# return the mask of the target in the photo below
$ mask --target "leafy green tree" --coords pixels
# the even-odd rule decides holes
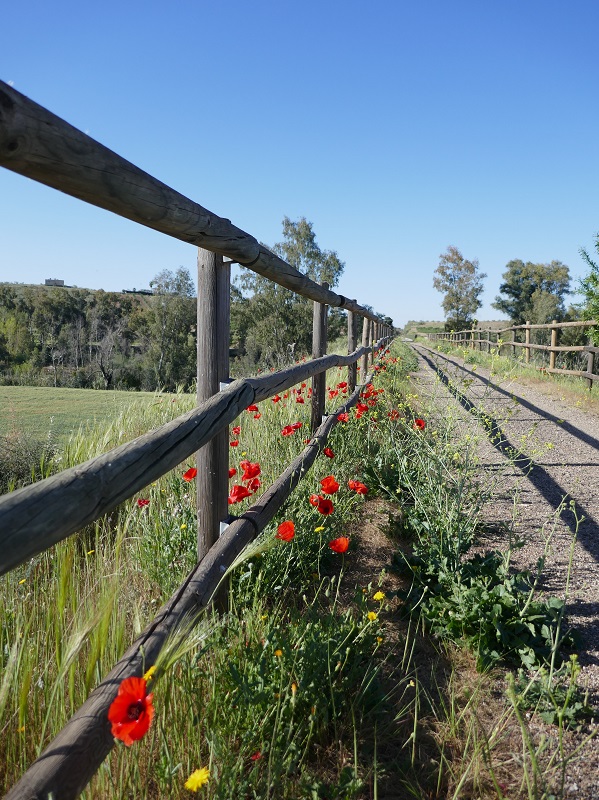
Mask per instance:
[[[480,299],[483,289],[483,281],[487,274],[479,273],[479,263],[477,258],[472,261],[465,259],[457,247],[449,246],[446,252],[440,255],[439,265],[435,271],[433,282],[434,288],[445,294],[442,305],[446,315],[446,330],[458,330],[466,328],[471,324],[477,310],[483,304]]]
[[[580,291],[584,297],[584,304],[582,310],[583,319],[599,321],[599,264],[592,260],[586,249],[582,248],[580,252],[590,271],[588,275],[580,280]],[[595,346],[599,346],[599,325],[591,329],[591,335]],[[595,248],[599,254],[599,233],[595,241]]]
[[[153,388],[175,389],[179,383],[189,388],[195,376],[196,350],[195,328],[196,324],[196,309],[195,288],[188,270],[180,266],[176,271],[163,270],[150,282],[154,295],[147,318],[145,357],[145,363],[154,374],[155,380]]]
[[[313,302],[298,295],[249,270],[243,270],[232,295],[232,313],[233,326],[239,348],[245,357],[235,365],[237,369],[249,369],[258,364],[271,367],[281,367],[311,352]],[[302,217],[296,223],[285,216],[283,220],[283,241],[274,245],[271,249],[298,270],[317,282],[327,281],[332,288],[337,284],[345,266],[335,251],[321,250],[317,242],[312,223]],[[329,320],[329,339],[335,338],[344,323],[344,315],[335,309],[330,309]]]
[[[539,325],[554,320],[562,320],[565,313],[564,298],[569,292],[570,281],[569,268],[561,262],[555,260],[548,264],[524,262],[518,258],[507,263],[499,291],[502,296],[496,297],[493,307],[507,314],[514,324],[524,324],[527,320]]]

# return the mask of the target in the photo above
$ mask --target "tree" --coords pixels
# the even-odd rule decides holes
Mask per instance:
[[[482,304],[480,297],[483,290],[483,279],[487,277],[485,273],[479,273],[479,263],[477,259],[471,261],[464,258],[459,249],[454,246],[449,246],[446,253],[441,254],[439,265],[435,271],[433,282],[434,288],[445,294],[442,305],[446,315],[446,329],[460,330],[470,325],[477,310]]]
[[[504,297],[496,296],[493,307],[507,314],[514,324],[524,324],[527,320],[539,325],[555,319],[561,320],[565,313],[564,298],[569,292],[570,281],[569,268],[561,262],[555,260],[548,264],[524,262],[518,258],[507,263],[499,291]]]
[[[196,347],[195,337],[196,311],[195,288],[188,270],[180,266],[175,272],[163,269],[150,283],[154,293],[148,320],[146,362],[152,367],[155,377],[155,388],[175,389],[179,383],[189,387],[195,377]]]
[[[583,295],[585,299],[582,311],[583,320],[599,320],[599,265],[591,259],[587,251],[583,248],[579,251],[590,270],[588,275],[579,281],[580,291]],[[591,329],[591,335],[595,345],[599,347],[599,326]],[[599,233],[595,240],[595,248],[599,254]]]
[[[246,357],[242,368],[247,369],[258,364],[265,366],[280,367],[311,351],[312,312],[313,306],[311,301],[284,288],[264,277],[249,270],[244,270],[232,295],[233,304],[231,313],[239,347]],[[312,224],[303,217],[295,222],[284,216],[283,223],[283,241],[274,245],[271,249],[299,271],[319,283],[327,281],[331,287],[337,284],[344,267],[336,252],[321,249],[317,243]],[[342,326],[345,317],[332,308],[329,318],[329,337],[333,338]]]

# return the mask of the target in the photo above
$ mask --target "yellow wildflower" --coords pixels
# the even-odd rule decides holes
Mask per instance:
[[[87,555],[91,555],[91,554],[95,553],[95,549],[90,549],[92,550],[87,551]]]
[[[325,530],[324,526],[319,526],[314,529],[315,532],[321,532]]]
[[[369,621],[373,621],[377,619],[377,615],[378,616],[376,612],[370,611],[369,613],[368,611],[367,617]]]
[[[143,677],[143,679],[147,682],[153,679],[154,674],[156,670],[156,666],[151,666],[145,673]]]
[[[25,583],[26,581],[26,579],[24,578],[19,581],[19,585],[21,585]]]
[[[210,775],[209,770],[205,767],[196,770],[192,773],[184,784],[185,788],[193,792],[197,792],[199,788],[200,788],[208,782]]]
[[[187,524],[183,523],[180,527],[181,530],[185,530],[187,528]]]
[[[281,649],[277,649],[276,651],[275,649],[274,655],[277,657],[281,657],[283,654]]]
[[[374,594],[373,599],[373,600],[377,601],[381,601],[385,599],[385,593],[379,590]]]

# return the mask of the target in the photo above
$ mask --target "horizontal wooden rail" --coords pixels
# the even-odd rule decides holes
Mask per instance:
[[[119,504],[175,467],[209,441],[221,430],[234,421],[245,408],[331,368],[356,362],[369,348],[362,347],[347,356],[333,354],[306,362],[267,376],[237,380],[193,410],[165,425],[109,452],[29,486],[0,497],[0,576],[109,512]],[[376,350],[388,341],[386,337],[374,345]]]
[[[303,451],[247,512],[229,525],[224,533],[120,660],[40,756],[7,794],[4,800],[74,800],[82,791],[114,745],[107,714],[121,681],[132,675],[141,676],[156,660],[169,635],[184,621],[197,618],[210,601],[224,573],[243,550],[270,522],[318,456],[337,420],[338,414],[351,408],[359,398],[361,387],[357,387],[348,400],[323,422]]]
[[[169,187],[23,95],[0,80],[0,165],[75,197],[173,237],[225,256],[282,286],[317,302],[346,309],[369,319],[380,321],[379,317],[354,301],[320,286],[262,245],[251,235]]]
[[[494,335],[521,330],[539,330],[543,329],[547,330],[564,328],[579,327],[594,327],[599,326],[598,322],[593,319],[588,321],[576,321],[552,323],[534,324],[521,324],[502,329],[482,328],[471,329],[448,332],[432,333],[428,334],[428,339],[450,339],[455,336],[460,336],[463,334],[472,334],[489,333]],[[504,342],[504,344],[513,344],[510,342]]]

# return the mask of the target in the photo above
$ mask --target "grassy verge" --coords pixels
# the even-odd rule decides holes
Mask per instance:
[[[499,582],[469,557],[484,498],[473,488],[474,442],[460,443],[452,418],[436,416],[410,389],[405,377],[414,365],[408,352],[398,348],[378,366],[375,388],[365,388],[362,405],[334,430],[329,445],[276,519],[249,549],[231,576],[229,613],[222,617],[207,613],[183,646],[174,648],[151,682],[156,715],[148,734],[129,748],[119,742],[84,794],[84,798],[190,797],[186,781],[197,769],[197,791],[209,798],[507,797],[506,788],[521,779],[501,759],[505,727],[522,715],[520,700],[493,704],[493,718],[481,725],[482,709],[488,707],[495,673],[476,674],[476,669],[537,650],[527,641],[523,647],[493,637],[497,605],[505,606],[506,626],[533,610],[534,593],[498,568]],[[195,546],[195,486],[182,478],[191,461],[156,482],[108,517],[1,579],[0,688],[0,779],[8,788],[55,735],[193,565]],[[308,387],[301,386],[242,415],[231,432],[231,485],[244,485],[242,461],[260,467],[258,481],[267,486],[303,447],[309,412]],[[63,466],[75,464],[158,425],[192,405],[193,399],[180,396],[175,404],[164,400],[127,409],[112,425],[74,438],[61,454]],[[381,591],[376,584],[343,580],[350,567],[355,578],[367,500],[376,494],[390,521],[387,549],[404,575],[398,589]],[[343,395],[344,371],[329,373],[331,410]],[[294,523],[294,537],[277,538],[279,524]],[[551,610],[534,608],[547,613],[556,646],[561,637]],[[231,509],[238,515],[253,501],[249,497]],[[483,590],[504,600],[482,603]],[[472,625],[476,614],[488,627]],[[301,422],[289,436],[281,432]],[[314,502],[314,494],[333,506]]]

